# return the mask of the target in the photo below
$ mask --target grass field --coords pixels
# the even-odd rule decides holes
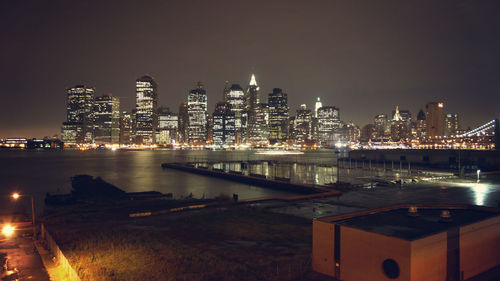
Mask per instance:
[[[84,215],[78,215],[77,211],[65,216],[49,216],[45,222],[70,262],[83,280],[303,280],[305,272],[310,271],[311,240],[311,221],[293,216],[273,213],[259,209],[247,207],[231,207],[220,209],[209,209],[184,213],[131,219],[106,213],[101,216],[95,211],[81,209]]]

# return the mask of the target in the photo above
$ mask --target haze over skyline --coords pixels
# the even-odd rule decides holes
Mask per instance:
[[[145,74],[151,74],[159,84],[159,104],[175,111],[198,81],[203,81],[207,90],[210,114],[221,97],[226,79],[245,88],[254,72],[260,87],[260,98],[264,103],[274,87],[282,88],[288,95],[291,116],[302,102],[312,108],[317,97],[325,104],[339,107],[342,121],[351,120],[360,126],[373,122],[373,117],[381,112],[389,115],[396,106],[410,110],[414,118],[428,101],[445,101],[445,112],[459,113],[462,127],[475,126],[500,116],[500,85],[498,81],[500,62],[500,20],[497,15],[500,5],[499,1],[420,1],[416,2],[390,1],[313,1],[306,5],[303,1],[143,1],[3,1],[0,5],[1,38],[0,67],[2,107],[0,111],[0,137],[40,137],[58,134],[66,113],[66,88],[82,83],[96,88],[96,96],[110,92],[121,98],[121,110],[131,110],[135,103],[135,79]]]

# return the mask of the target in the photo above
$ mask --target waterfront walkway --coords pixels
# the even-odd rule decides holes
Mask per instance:
[[[34,245],[31,237],[13,237],[11,238],[7,238],[0,240],[0,252],[1,258],[6,264],[6,268],[2,268],[0,275],[1,280],[26,280],[49,281],[51,280]],[[53,281],[58,280],[65,280],[63,279],[52,279]]]

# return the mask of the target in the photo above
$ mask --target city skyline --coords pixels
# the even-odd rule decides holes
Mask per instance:
[[[0,87],[4,107],[0,114],[0,137],[26,136],[31,137],[59,134],[60,121],[64,116],[65,88],[82,83],[96,88],[96,96],[110,92],[121,100],[121,107],[128,110],[134,107],[135,79],[149,72],[158,81],[159,105],[177,108],[196,81],[203,81],[208,95],[208,107],[211,112],[220,98],[226,79],[232,84],[247,85],[250,73],[256,73],[261,97],[278,87],[288,94],[290,110],[295,111],[305,102],[312,109],[317,96],[323,103],[341,108],[343,121],[351,120],[360,126],[371,123],[375,115],[389,112],[396,106],[410,110],[414,115],[430,101],[444,101],[446,113],[460,113],[462,127],[474,127],[499,116],[500,86],[496,81],[500,42],[497,35],[500,28],[499,20],[494,13],[499,4],[494,1],[473,2],[467,1],[422,1],[410,4],[397,2],[373,3],[366,1],[360,5],[331,1],[319,1],[310,6],[291,1],[267,3],[256,1],[249,3],[236,1],[209,3],[187,1],[163,3],[151,0],[146,7],[136,7],[133,2],[121,1],[118,6],[111,3],[74,3],[34,1],[3,4],[1,11],[1,24],[7,28],[0,32],[7,43],[2,46],[0,73],[4,79]],[[190,22],[189,17],[199,19]]]
[[[208,107],[207,105],[206,111],[209,113],[217,110],[217,107],[220,102],[226,101],[228,93],[232,92],[234,87],[238,88],[237,91],[242,91],[241,94],[245,91],[239,84],[233,84],[227,80],[225,82],[225,89],[222,89],[221,94],[222,92],[221,98],[213,97],[217,101],[215,105],[213,105],[213,111],[210,107],[211,104],[215,103],[213,100],[210,104],[210,96],[207,91],[206,93]],[[295,117],[294,112],[297,111],[297,114],[305,105],[309,110],[316,109],[312,112],[316,115],[318,103],[328,107],[334,107],[339,108],[334,105],[327,104],[323,101],[320,101],[321,97],[317,97],[312,101],[308,101],[308,103],[301,103],[298,108],[292,108],[288,105],[287,114],[291,117]],[[268,93],[264,93],[259,85],[256,84],[255,74],[251,73],[248,84],[242,84],[246,90],[247,89],[252,86],[257,86],[257,98],[262,104],[262,102],[267,104],[268,95],[270,95],[276,90],[283,90],[279,88],[274,88]],[[118,103],[120,104],[123,97],[118,97],[109,92],[103,93],[98,92],[93,85],[79,84],[72,87],[68,87],[65,91],[72,91],[76,88],[80,87],[91,90],[93,97],[96,101],[102,97],[113,95],[113,97],[118,99]],[[351,120],[347,120],[343,118],[340,121],[346,125],[351,124],[355,124],[361,128],[367,125],[376,123],[375,120],[380,114],[389,116],[388,120],[393,120],[395,112],[393,109],[392,116],[386,112],[378,111],[381,112],[365,123],[357,124]],[[146,74],[136,78],[136,91],[142,91],[138,89],[143,86],[138,86],[137,81],[144,79],[154,79],[150,81],[155,84],[153,85],[158,96],[158,85],[155,78]],[[158,104],[157,106],[158,110],[160,107],[168,109],[173,113],[178,114],[176,105],[170,104]],[[128,108],[120,107],[120,112],[131,114],[130,112],[137,109],[137,99],[134,106]],[[412,114],[411,110],[404,109],[405,114],[409,114],[409,118],[414,121],[417,121],[417,113]],[[449,111],[446,107],[446,103],[439,101],[444,109],[443,113],[456,115],[459,113]],[[189,99],[189,93],[192,93],[193,87],[187,92],[185,99],[181,104],[185,102]],[[202,81],[198,81],[196,88],[201,86],[206,91],[205,86]],[[460,120],[460,125],[456,128],[461,129],[467,129],[462,123],[462,120]],[[426,110],[425,109],[427,105],[422,105],[418,111]],[[400,106],[396,105],[396,112]],[[43,136],[51,136],[50,134],[46,134]],[[286,104],[289,104],[288,100]],[[315,105],[312,105],[313,101]],[[157,102],[158,98],[155,99]],[[60,135],[56,133],[55,135]],[[444,117],[440,119],[444,119]]]

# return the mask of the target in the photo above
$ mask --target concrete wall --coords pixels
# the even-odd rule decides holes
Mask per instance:
[[[44,226],[42,223],[41,231],[42,237],[47,243],[49,250],[54,256],[57,260],[60,265],[67,274],[68,278],[69,276],[69,281],[81,281],[81,280],[76,272],[71,266],[69,262],[62,252],[59,247],[55,241]]]
[[[447,256],[447,233],[443,232],[417,240],[411,242],[411,281],[441,281],[446,280],[447,272],[446,262]]]
[[[324,222],[316,220],[313,221],[312,262],[312,266],[313,270],[329,276],[335,276],[334,246],[334,224],[328,222]]]
[[[405,240],[364,231],[352,228],[341,226],[340,279],[346,281],[371,281],[410,280],[410,258],[411,246],[410,242]],[[384,273],[382,267],[382,263],[387,259],[392,259],[398,263],[400,271],[399,277],[395,279],[388,278]]]
[[[460,228],[460,266],[464,279],[465,280],[494,267],[500,265],[500,217],[495,217],[466,226]]]

